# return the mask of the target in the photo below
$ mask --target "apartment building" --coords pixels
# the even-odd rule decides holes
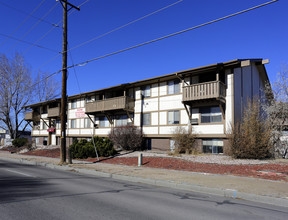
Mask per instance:
[[[239,59],[191,69],[147,79],[75,95],[68,97],[67,124],[67,144],[70,145],[75,138],[90,138],[94,135],[106,137],[113,127],[132,124],[142,129],[145,135],[147,149],[166,151],[173,149],[174,144],[171,138],[176,128],[180,126],[197,134],[197,145],[200,151],[207,153],[223,153],[227,144],[227,137],[232,125],[241,119],[248,98],[263,97],[263,90],[265,83],[269,81],[265,67],[269,60],[255,59]],[[32,128],[32,135],[37,145],[60,145],[60,98],[26,106],[29,110],[25,115],[25,120],[30,121]]]

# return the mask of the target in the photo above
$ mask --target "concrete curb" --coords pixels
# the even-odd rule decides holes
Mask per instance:
[[[164,187],[190,191],[202,193],[225,197],[235,199],[240,199],[255,202],[267,204],[284,207],[288,207],[288,198],[279,198],[268,196],[244,193],[233,189],[212,188],[204,186],[182,182],[171,181],[156,179],[146,178],[116,174],[109,173],[93,170],[81,168],[74,168],[67,165],[57,165],[49,163],[43,162],[32,161],[27,159],[7,158],[1,158],[1,159],[12,162],[23,164],[39,166],[47,167],[47,168],[60,170],[65,171],[76,172],[82,174],[94,175],[96,176],[115,179],[116,180],[120,180],[132,182],[139,183],[147,184],[160,187]]]

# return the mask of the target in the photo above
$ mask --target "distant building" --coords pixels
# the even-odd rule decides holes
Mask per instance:
[[[0,130],[0,145],[3,146],[8,146],[12,145],[13,138],[12,140],[11,137],[8,132],[9,131],[1,129],[3,130]],[[30,131],[22,131],[24,132],[20,132],[20,137],[22,137],[26,138],[30,141],[32,140],[31,133]]]
[[[269,81],[264,64],[268,63],[268,60],[256,59],[239,59],[196,68],[143,80],[84,93],[68,97],[68,109],[67,144],[71,144],[74,138],[89,138],[93,135],[106,137],[113,127],[129,124],[133,124],[142,129],[145,134],[147,149],[168,151],[174,144],[171,138],[176,127],[179,126],[189,129],[198,134],[197,146],[203,153],[223,153],[227,144],[227,135],[232,125],[241,119],[245,107],[247,103],[247,98],[262,97],[265,83]],[[27,106],[31,111],[26,113],[25,120],[30,121],[33,127],[32,135],[37,145],[58,145],[60,141],[60,98]]]

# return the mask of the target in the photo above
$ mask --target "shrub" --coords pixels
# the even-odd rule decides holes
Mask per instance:
[[[174,144],[175,146],[175,153],[185,153],[189,154],[194,153],[192,154],[197,153],[197,147],[195,144],[197,135],[192,133],[191,131],[191,133],[183,128],[184,127],[177,127],[174,132],[174,134],[172,140],[176,141],[175,142]]]
[[[141,150],[143,145],[143,134],[141,130],[133,125],[125,125],[127,126],[122,126],[113,128],[109,134],[109,139],[118,147],[124,150]]]
[[[17,138],[12,141],[13,146],[17,147],[18,148],[23,146],[27,144],[28,143],[28,139],[26,138]]]
[[[70,145],[69,149],[71,152],[71,156],[73,159],[77,158],[81,159],[85,159],[89,157],[93,157],[92,158],[96,157],[96,154],[94,144],[94,142],[97,150],[98,156],[107,157],[116,154],[116,152],[111,141],[107,138],[103,138],[96,136],[90,141],[85,140],[87,139],[83,139],[79,141],[77,140],[73,141],[72,145]]]
[[[113,146],[113,145],[112,141],[108,138],[107,137],[103,138],[101,138],[97,136],[98,137],[94,137],[95,145],[99,156],[101,156],[106,157],[115,155],[117,153]],[[92,144],[93,144],[92,140],[91,143]],[[94,151],[95,153],[95,148]]]
[[[271,129],[265,118],[261,114],[260,109],[260,105],[256,101],[252,101],[248,100],[248,104],[243,116],[242,122],[235,125],[232,129],[231,133],[229,137],[230,149],[230,153],[232,157],[242,159],[264,159],[273,157],[273,147],[271,139],[272,133]]]

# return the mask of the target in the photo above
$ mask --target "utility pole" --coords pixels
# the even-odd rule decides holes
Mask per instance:
[[[66,133],[67,113],[67,29],[68,31],[67,23],[67,13],[70,9],[75,8],[79,11],[81,9],[69,3],[65,0],[60,0],[61,5],[62,3],[63,9],[63,46],[62,59],[63,57],[62,66],[62,87],[61,108],[61,142],[60,149],[61,147],[60,154],[60,163],[66,163]],[[69,10],[68,7],[69,4],[70,8]]]

